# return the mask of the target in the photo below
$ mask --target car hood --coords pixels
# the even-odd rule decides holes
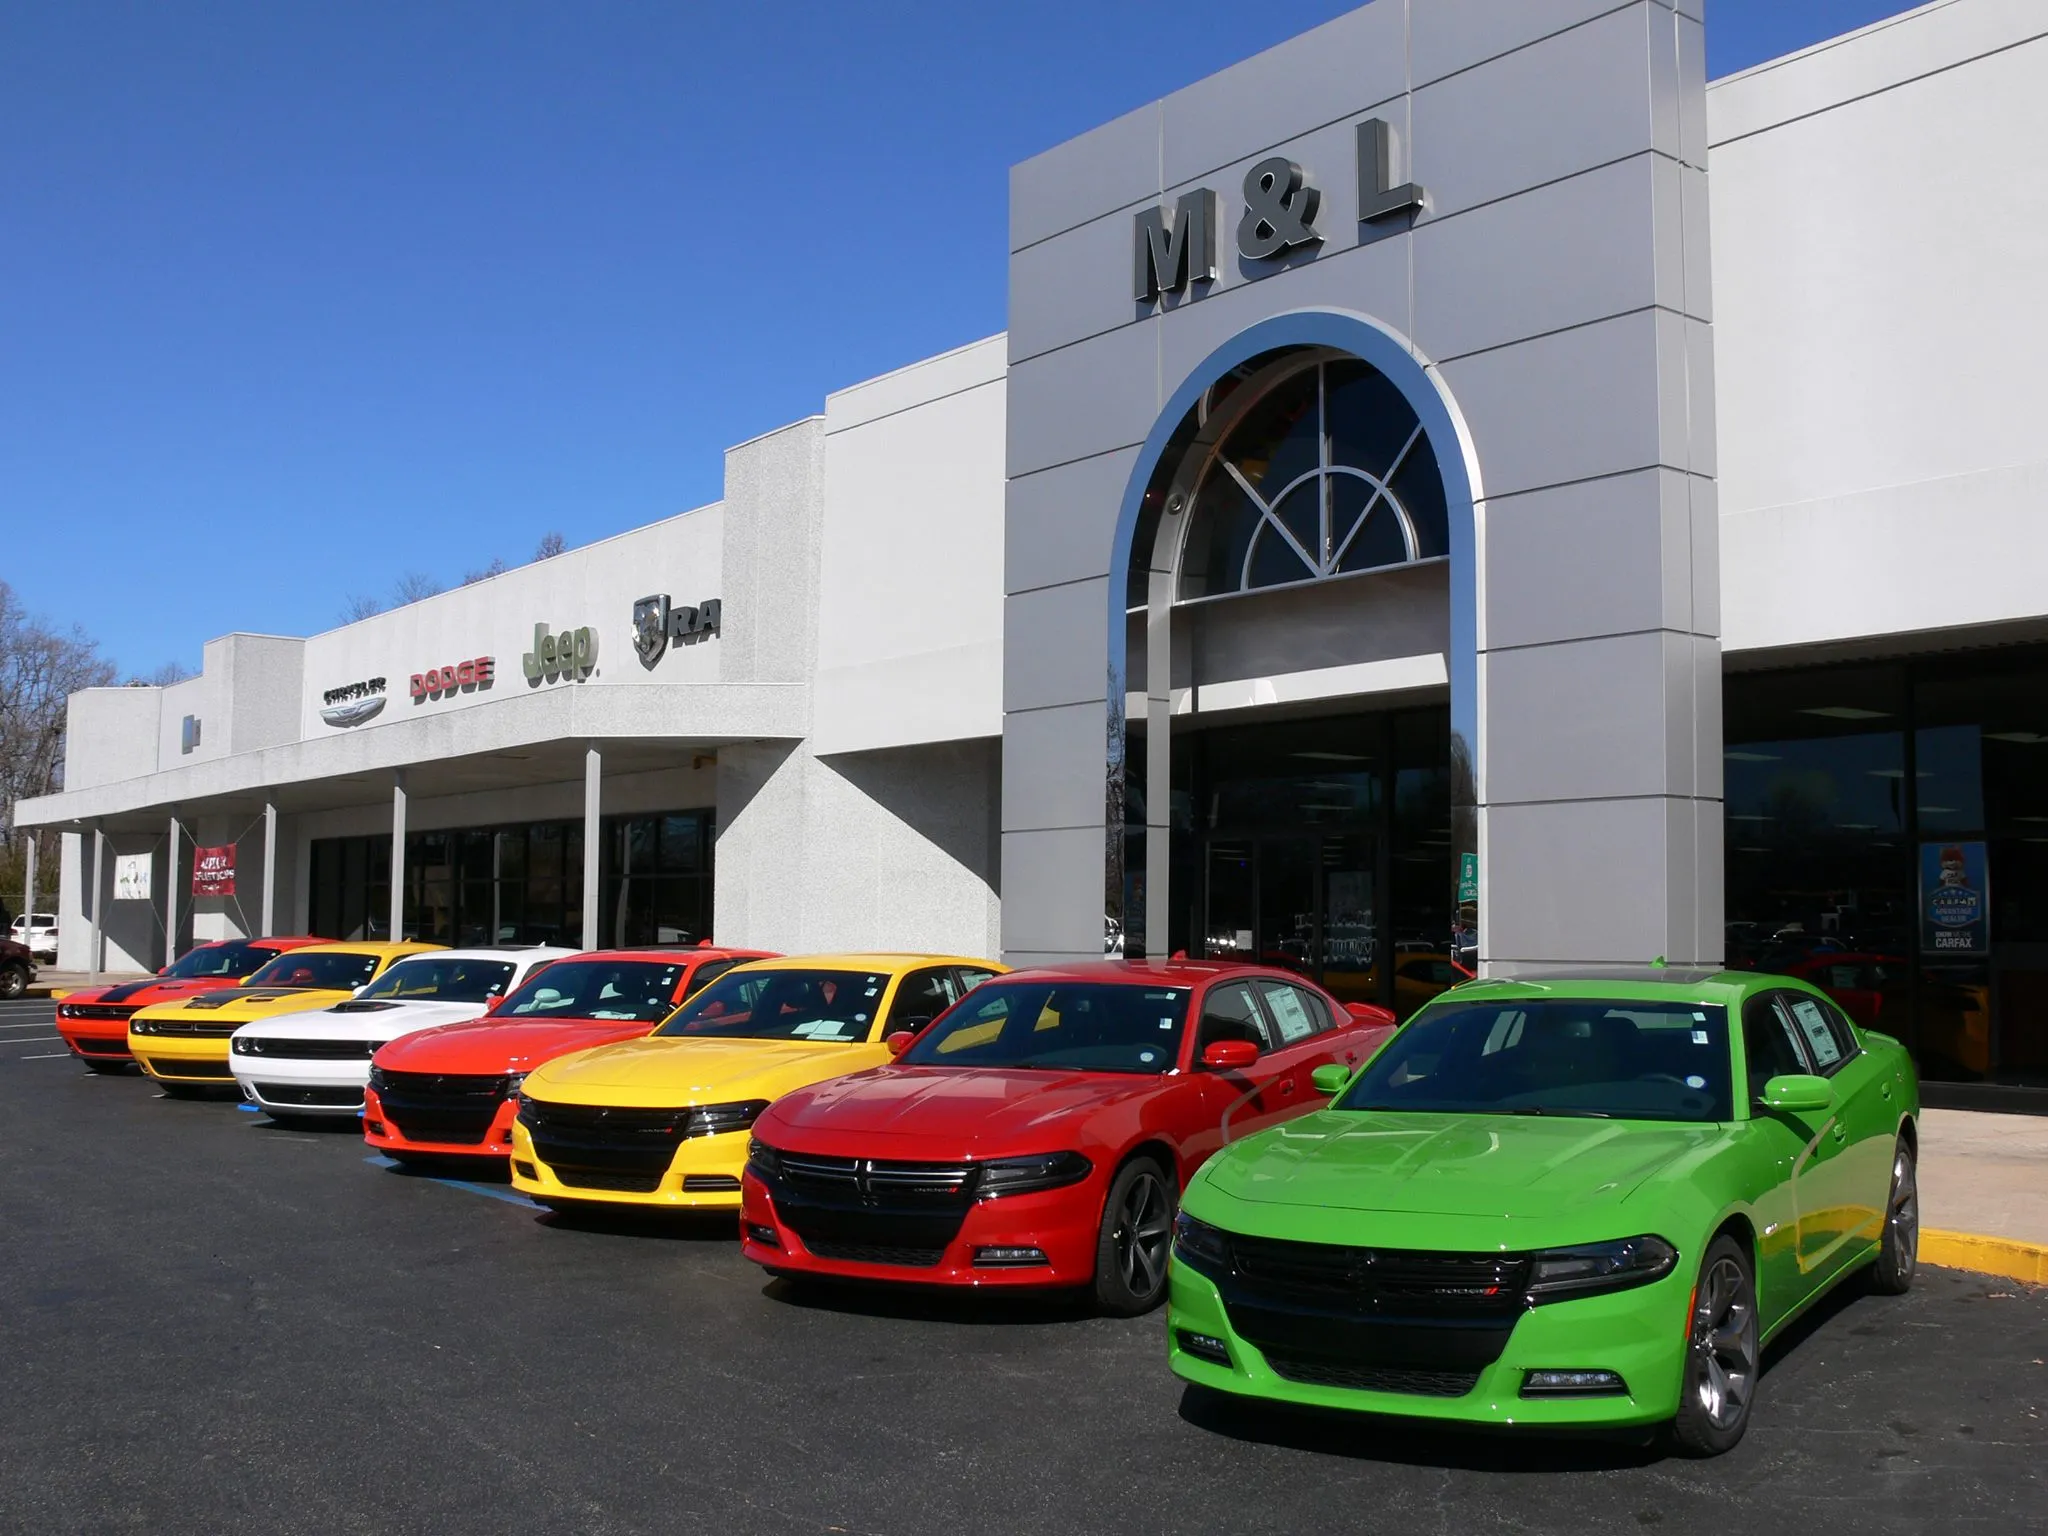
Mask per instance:
[[[179,1000],[151,1006],[138,1015],[149,1019],[184,1018],[215,1024],[244,1023],[288,1013],[319,1009],[351,998],[348,991],[304,988],[239,987],[212,990]]]
[[[468,1022],[445,1024],[404,1036],[375,1058],[381,1068],[394,1071],[474,1075],[530,1071],[543,1063],[569,1053],[642,1037],[655,1027],[654,1021],[578,1020],[503,1021],[487,1015]]]
[[[768,1135],[783,1134],[791,1147],[810,1147],[812,1138],[912,1136],[932,1142],[932,1157],[994,1156],[1022,1147],[1038,1151],[1073,1141],[1077,1122],[1107,1108],[1157,1092],[1164,1078],[1095,1072],[895,1066],[806,1088],[774,1111]]]
[[[473,1019],[482,1015],[485,1003],[441,1001],[363,1000],[351,998],[315,1012],[295,1013],[284,1019],[254,1024],[237,1031],[237,1035],[259,1034],[266,1039],[350,1040],[388,1040],[419,1029]]]
[[[1250,1139],[1207,1165],[1205,1181],[1220,1192],[1250,1203],[1360,1211],[1521,1218],[1553,1218],[1620,1203],[1647,1181],[1721,1139],[1724,1129],[1714,1124],[1661,1124],[1558,1117],[1320,1111]]]
[[[172,979],[152,977],[129,982],[68,990],[61,1001],[74,1004],[123,1005],[137,1008],[211,992],[236,989],[231,981],[225,982],[218,978],[202,979]]]
[[[798,1086],[865,1069],[888,1059],[883,1045],[823,1044],[800,1040],[725,1040],[710,1038],[654,1037],[598,1047],[555,1059],[529,1075],[524,1093],[532,1097],[569,1103],[661,1106],[776,1098]]]

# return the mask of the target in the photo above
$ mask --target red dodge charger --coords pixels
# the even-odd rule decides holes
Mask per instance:
[[[1376,1006],[1343,1004],[1296,974],[1251,965],[1173,961],[1088,963],[1007,973],[984,983],[916,1036],[892,1036],[893,1064],[795,1091],[772,1104],[758,1119],[743,1185],[742,1234],[745,1255],[780,1275],[994,1287],[1091,1287],[1102,1309],[1127,1316],[1154,1307],[1164,1294],[1171,1229],[1180,1189],[1205,1158],[1230,1141],[1321,1107],[1310,1076],[1318,1065],[1361,1062],[1394,1026],[1393,1014]]]

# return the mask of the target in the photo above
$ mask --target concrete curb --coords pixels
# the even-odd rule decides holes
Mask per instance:
[[[1919,1261],[1932,1265],[1994,1275],[2034,1285],[2048,1285],[2048,1246],[2013,1239],[1925,1229],[1919,1234]]]

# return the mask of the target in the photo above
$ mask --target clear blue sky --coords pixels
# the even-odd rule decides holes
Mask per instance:
[[[817,410],[828,391],[1003,328],[1008,165],[1350,8],[1351,0],[1094,0],[543,4],[528,0],[353,0],[350,4],[16,2],[0,6],[0,542],[0,576],[47,618],[83,624],[127,672],[198,660],[203,640],[234,628],[305,635],[334,625],[350,592],[383,592],[407,569],[452,581],[496,554],[522,561],[549,528],[580,544],[718,498],[724,447]],[[1894,0],[1709,0],[1710,71],[1721,75],[1909,7]]]

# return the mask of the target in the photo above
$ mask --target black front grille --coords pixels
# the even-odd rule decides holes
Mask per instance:
[[[1524,1309],[1532,1262],[1528,1255],[1370,1248],[1263,1239],[1231,1234],[1231,1263],[1224,1274],[1202,1267],[1218,1286],[1233,1328],[1289,1379],[1370,1390],[1424,1392],[1422,1387],[1367,1387],[1366,1379],[1440,1379],[1427,1395],[1462,1395],[1471,1385],[1450,1389],[1498,1359]]]
[[[321,1060],[358,1060],[366,1063],[382,1042],[353,1040],[261,1038],[245,1037],[236,1042],[235,1051],[237,1055],[254,1055],[272,1059]]]
[[[183,1019],[158,1018],[142,1021],[143,1027],[137,1029],[137,1034],[170,1036],[190,1038],[225,1038],[233,1034],[240,1024],[231,1022],[199,1022]]]
[[[559,1104],[524,1098],[519,1115],[529,1132],[537,1155],[565,1186],[647,1193],[656,1189],[670,1166],[691,1114],[687,1108],[639,1109]]]
[[[282,1106],[360,1108],[363,1102],[361,1090],[350,1088],[319,1087],[257,1082],[254,1086],[258,1094],[264,1101]]]
[[[889,1246],[841,1242],[809,1241],[806,1245],[815,1256],[834,1261],[911,1268],[933,1268],[940,1262],[945,1248]]]
[[[1345,1365],[1268,1353],[1267,1362],[1282,1378],[1304,1384],[1378,1392],[1445,1398],[1465,1397],[1477,1384],[1480,1373],[1381,1368]]]
[[[70,1019],[125,1021],[137,1010],[138,1005],[125,1006],[94,1003],[73,1004],[65,1003],[60,1010],[63,1016]]]
[[[124,1037],[113,1039],[94,1039],[80,1038],[75,1044],[81,1054],[128,1057],[129,1053],[127,1042]]]
[[[740,1193],[742,1181],[730,1175],[708,1174],[688,1174],[683,1177],[682,1186],[685,1193]]]
[[[378,1096],[386,1119],[405,1140],[456,1145],[477,1145],[483,1141],[507,1094],[505,1077],[414,1073],[383,1071]]]
[[[157,1058],[154,1063],[155,1074],[162,1077],[175,1078],[229,1079],[233,1076],[230,1066],[225,1062]]]
[[[779,1214],[809,1250],[823,1258],[930,1268],[957,1236],[973,1198],[974,1164],[840,1158],[778,1152],[770,1184]],[[862,1257],[878,1253],[896,1254],[894,1258]]]

